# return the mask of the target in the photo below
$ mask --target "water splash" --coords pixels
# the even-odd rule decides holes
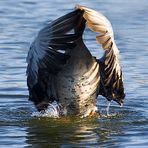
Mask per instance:
[[[41,112],[36,111],[38,112],[33,112],[31,116],[34,117],[48,117],[55,118],[59,118],[60,110],[59,104],[55,101],[54,102],[49,104],[48,108],[44,111],[39,111]]]
[[[111,101],[109,101],[107,105],[106,112],[108,117],[110,115],[109,112],[110,107],[111,103]]]

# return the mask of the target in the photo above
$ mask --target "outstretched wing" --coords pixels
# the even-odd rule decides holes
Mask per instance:
[[[27,61],[28,65],[27,70],[27,83],[29,90],[29,99],[34,102],[38,109],[39,110],[45,109],[48,105],[49,102],[51,102],[56,99],[56,95],[54,83],[54,78],[57,73],[61,70],[63,66],[67,61],[69,57],[69,55],[67,55],[63,52],[59,52],[59,50],[65,50],[70,49],[75,47],[75,41],[81,34],[80,35],[80,31],[81,30],[77,31],[77,28],[81,28],[79,26],[82,19],[82,11],[78,10],[76,10],[54,21],[43,28],[38,34],[38,35],[32,44],[28,53]]]
[[[110,101],[113,100],[117,102],[121,105],[125,96],[124,91],[122,73],[121,67],[119,61],[119,51],[116,45],[114,38],[113,30],[111,25],[107,18],[100,13],[86,7],[80,6],[78,5],[76,8],[84,11],[83,16],[85,19],[88,27],[93,31],[99,33],[99,35],[95,37],[99,44],[101,44],[103,48],[105,51],[104,55],[100,60],[99,58],[98,62],[100,66],[100,75],[101,79],[99,91],[99,94],[104,96],[105,97]]]

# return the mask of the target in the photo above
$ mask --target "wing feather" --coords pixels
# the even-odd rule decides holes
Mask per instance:
[[[114,38],[113,30],[111,24],[106,17],[101,14],[101,13],[91,9],[83,6],[77,5],[76,8],[84,11],[83,17],[85,18],[87,26],[93,31],[99,34],[96,37],[97,42],[102,45],[102,47],[105,51],[104,56],[100,59],[98,61],[100,68],[101,81],[99,93],[100,94],[104,96],[109,100],[113,100],[117,102],[121,105],[123,103],[124,95],[125,97],[122,76],[122,72],[119,60],[119,51],[116,45]]]
[[[29,94],[30,100],[34,102],[38,109],[39,110],[41,110],[47,107],[47,102],[53,101],[56,97],[54,83],[54,78],[57,73],[61,70],[66,63],[69,57],[66,53],[62,53],[58,51],[61,50],[67,51],[65,50],[69,49],[74,48],[76,45],[75,41],[82,35],[78,33],[74,29],[79,26],[79,22],[81,21],[82,17],[82,11],[78,10],[76,10],[72,12],[67,14],[66,15],[61,17],[49,24],[39,31],[39,32],[36,38],[32,44],[28,53],[27,60],[28,65],[27,68],[27,82],[29,90]]]

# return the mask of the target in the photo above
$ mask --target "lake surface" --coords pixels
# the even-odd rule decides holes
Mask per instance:
[[[73,0],[73,2],[64,0],[0,0],[0,148],[32,148],[58,147],[65,148],[77,147],[114,148],[147,148],[148,146],[148,15],[148,1],[146,0],[95,0],[92,1],[88,0]],[[76,119],[67,118],[63,119],[53,119],[37,117],[31,117],[32,113],[36,111],[32,103],[28,101],[28,92],[26,84],[26,57],[30,45],[37,33],[45,24],[66,13],[71,11],[77,3],[85,5],[100,11],[110,19],[114,29],[116,42],[120,50],[121,62],[123,70],[126,95],[124,107],[120,108],[116,103],[112,103],[110,110],[111,113],[116,113],[116,115],[111,117],[94,118]],[[95,36],[90,35],[90,31],[86,32],[84,37],[87,45],[95,57],[101,57],[101,50],[94,40]],[[105,115],[105,110],[107,102],[104,98],[100,97],[98,100],[98,107],[101,113]]]

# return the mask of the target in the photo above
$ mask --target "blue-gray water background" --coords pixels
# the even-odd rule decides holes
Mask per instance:
[[[99,147],[103,148],[110,147],[147,148],[148,146],[148,1],[146,0],[72,0],[74,1],[60,0],[0,0],[0,148],[6,148],[10,147],[12,148],[33,147],[37,148],[44,147],[60,147],[64,148],[73,147]],[[98,118],[88,119],[70,119],[56,120],[45,118],[35,118],[30,116],[35,109],[32,103],[28,101],[28,93],[26,83],[26,77],[25,73],[26,69],[26,57],[30,44],[35,37],[37,32],[47,23],[64,14],[71,11],[77,3],[87,6],[100,11],[111,21],[115,34],[115,38],[120,51],[122,67],[123,68],[126,96],[124,108],[120,108],[114,102],[111,107],[111,112],[115,112],[119,114],[116,117],[96,119]],[[95,56],[100,57],[101,55],[99,47],[95,41],[95,36],[91,35],[91,31],[87,30],[84,37],[87,45]],[[98,101],[99,111],[100,109],[103,113],[106,106],[106,102],[104,98],[101,97]]]

